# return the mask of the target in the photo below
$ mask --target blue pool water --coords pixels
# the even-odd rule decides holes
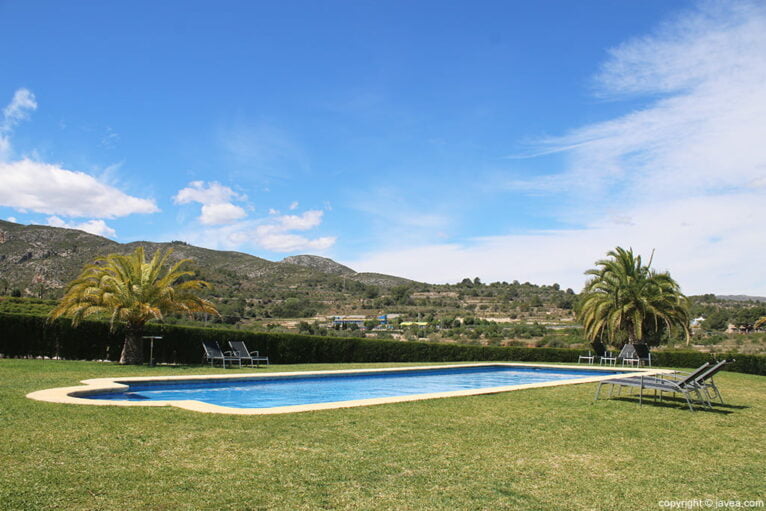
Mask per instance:
[[[260,378],[251,380],[183,381],[130,384],[126,391],[83,396],[91,399],[114,400],[194,400],[221,406],[240,408],[264,408],[378,398],[506,386],[611,375],[620,372],[566,369],[498,366],[482,366],[389,372]]]

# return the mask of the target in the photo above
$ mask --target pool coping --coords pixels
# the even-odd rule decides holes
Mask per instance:
[[[564,385],[601,382],[624,377],[626,374],[619,374],[506,386],[377,398],[263,408],[233,408],[192,400],[141,401],[88,399],[80,396],[125,390],[132,383],[186,381],[224,381],[251,380],[346,374],[391,372],[491,366],[530,367],[554,369],[572,369],[629,373],[636,376],[673,373],[671,370],[647,368],[620,368],[608,366],[557,365],[525,363],[489,362],[485,363],[453,364],[380,368],[262,373],[250,373],[202,375],[129,377],[100,378],[81,380],[84,385],[47,389],[29,393],[26,397],[34,400],[64,404],[76,404],[98,406],[127,406],[158,407],[171,406],[197,412],[239,415],[266,415],[312,411],[406,402],[440,398],[471,396]]]

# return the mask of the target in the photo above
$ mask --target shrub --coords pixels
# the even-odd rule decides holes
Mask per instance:
[[[258,350],[274,363],[415,362],[484,361],[575,362],[583,350],[562,348],[511,346],[507,347],[368,339],[350,337],[344,338],[270,332],[252,332],[227,328],[209,328],[154,324],[146,324],[145,335],[160,335],[164,339],[154,342],[154,359],[159,362],[174,363],[201,363],[203,338],[213,340],[225,347],[228,340],[244,340],[250,350]],[[123,340],[123,333],[118,325],[115,332],[110,332],[108,323],[100,321],[84,321],[75,329],[67,319],[59,319],[48,325],[44,316],[0,313],[0,353],[7,357],[58,357],[66,359],[118,360]],[[709,354],[687,351],[661,351],[653,354],[655,365],[695,368],[712,358]],[[721,354],[718,358],[737,358],[736,363],[726,369],[739,372],[766,375],[766,355]]]

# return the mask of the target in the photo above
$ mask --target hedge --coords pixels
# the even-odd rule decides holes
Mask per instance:
[[[497,347],[437,343],[326,337],[283,333],[258,333],[232,329],[190,327],[173,325],[148,324],[144,335],[159,335],[164,338],[154,343],[154,358],[156,362],[193,364],[201,362],[201,346],[203,338],[213,340],[225,347],[228,340],[244,340],[250,350],[258,350],[273,363],[413,362],[483,361],[575,362],[583,350],[558,348]],[[123,342],[123,331],[121,326],[111,333],[107,322],[87,320],[74,329],[68,319],[59,319],[48,325],[44,316],[0,313],[0,354],[6,357],[58,357],[64,359],[115,360],[119,358]],[[656,366],[684,367],[695,368],[712,358],[710,354],[690,351],[658,351],[653,354]],[[737,362],[726,368],[738,372],[766,375],[766,355],[717,354],[717,357],[736,358]],[[144,349],[147,362],[149,349]]]

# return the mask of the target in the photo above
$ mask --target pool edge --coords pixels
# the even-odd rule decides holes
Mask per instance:
[[[458,367],[476,367],[497,366],[530,367],[600,371],[622,371],[645,376],[674,372],[664,369],[617,368],[609,366],[558,365],[517,362],[487,362],[483,363],[431,365],[427,366],[409,366],[393,368],[348,369],[342,370],[277,372],[273,373],[249,373],[205,375],[127,377],[85,379],[80,382],[86,385],[54,388],[31,392],[25,396],[32,400],[63,404],[78,404],[102,406],[171,406],[196,412],[238,415],[267,415],[302,412],[406,402],[443,398],[482,395],[521,390],[573,384],[594,383],[624,377],[624,374],[601,376],[508,386],[378,398],[264,408],[239,408],[227,407],[196,401],[144,401],[98,400],[78,397],[90,394],[123,390],[127,383],[177,381],[251,380],[265,378],[297,376],[410,371]]]

